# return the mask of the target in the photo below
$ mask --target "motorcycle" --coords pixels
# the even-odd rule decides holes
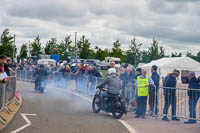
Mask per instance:
[[[35,91],[40,93],[44,93],[44,88],[45,90],[46,85],[45,81],[40,79],[36,79],[35,83],[36,81],[35,86]]]
[[[96,88],[96,90],[92,103],[92,108],[94,113],[98,113],[102,110],[109,113],[112,113],[113,118],[118,119],[120,119],[124,114],[127,115],[128,110],[127,112],[126,105],[127,101],[130,101],[124,97],[120,97],[119,95],[108,94],[110,95],[106,97],[101,97],[101,93],[107,89],[103,88]]]

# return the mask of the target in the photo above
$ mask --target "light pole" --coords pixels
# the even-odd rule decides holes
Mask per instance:
[[[136,52],[135,54],[135,69],[136,67]]]
[[[15,51],[15,39],[16,35],[14,33],[14,37],[13,50],[13,59],[12,60],[14,66],[14,59],[15,55],[14,57]]]
[[[75,48],[76,60],[77,58],[77,32],[75,32]]]
[[[28,48],[28,57],[31,57],[30,51],[30,47],[31,43],[29,39]]]

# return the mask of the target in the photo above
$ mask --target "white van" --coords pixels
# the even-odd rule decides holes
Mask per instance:
[[[39,61],[38,59],[38,64],[41,65],[56,65],[56,61],[52,59],[40,59]]]

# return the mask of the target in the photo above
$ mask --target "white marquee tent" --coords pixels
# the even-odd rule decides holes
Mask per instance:
[[[171,72],[175,69],[180,70],[181,72],[181,74],[179,78],[179,81],[181,81],[181,76],[182,77],[187,75],[187,71],[192,71],[196,72],[196,75],[199,76],[200,74],[200,63],[196,61],[189,57],[173,57],[171,58],[162,58],[158,60],[153,61],[147,64],[145,64],[139,67],[147,69],[147,70],[150,75],[151,69],[151,68],[153,65],[157,65],[158,67],[158,73],[159,73],[161,78],[164,78],[167,74],[167,73]]]

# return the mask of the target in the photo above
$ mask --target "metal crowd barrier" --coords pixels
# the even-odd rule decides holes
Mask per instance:
[[[4,108],[5,102],[5,94],[6,84],[1,83],[0,86],[0,111]]]
[[[187,94],[188,90],[188,88],[169,88],[165,87],[163,90],[163,87],[159,87],[159,91],[152,91],[150,88],[147,104],[147,113],[148,111],[150,116],[151,112],[156,118],[160,116],[166,115],[170,117],[174,117],[170,110],[172,110],[172,103],[174,108],[175,106],[175,111],[173,110],[178,118],[190,119],[189,118],[189,98]],[[85,75],[80,75],[69,73],[63,74],[59,72],[54,72],[48,74],[56,87],[61,87],[67,89],[75,89],[78,93],[85,94],[89,96],[93,96],[95,91],[95,86],[103,82],[104,79],[102,78],[93,77]],[[135,83],[133,82],[122,82],[122,93],[121,95],[129,99],[130,100],[135,99]],[[26,76],[22,76],[22,75],[26,75],[26,71],[20,71],[22,72],[17,72],[17,75],[18,79],[23,80],[25,81],[34,80],[32,76],[28,77],[29,80],[27,80]],[[199,100],[196,105],[196,120],[200,120],[200,100]],[[170,96],[165,96],[163,91],[167,89],[170,91],[176,91],[176,93],[174,97]],[[199,98],[200,96],[200,89],[191,89],[198,92],[199,92]],[[164,106],[167,111],[163,112],[164,108]],[[192,105],[193,101],[190,100]],[[126,103],[129,104],[131,103]]]
[[[193,116],[195,115],[196,118],[191,118],[193,119],[200,120],[200,100],[198,100],[200,97],[200,89],[196,89],[180,88],[162,87],[160,87],[160,89],[158,93],[158,105],[157,105],[159,112],[158,114],[162,116],[166,115],[170,117],[176,117],[185,119],[189,119],[191,114]],[[193,91],[194,93],[189,98],[188,94],[188,91]],[[191,108],[192,106],[194,111],[195,110],[196,113],[192,112]],[[156,108],[155,106],[154,108]]]
[[[10,77],[10,79],[8,83],[0,83],[0,112],[1,110],[4,106],[5,106],[9,105],[11,101],[15,98],[16,86],[16,77]]]
[[[0,83],[0,110],[1,112],[4,108],[9,115],[12,111],[9,107],[8,105],[13,101],[14,101],[17,106],[18,104],[18,103],[15,98],[16,86],[16,77],[11,76],[8,83]],[[6,120],[7,122],[6,118],[4,118],[0,113],[0,119],[1,117],[0,122],[3,124],[5,124]]]

